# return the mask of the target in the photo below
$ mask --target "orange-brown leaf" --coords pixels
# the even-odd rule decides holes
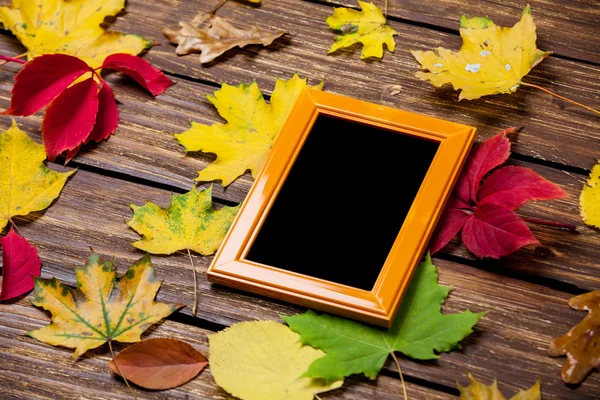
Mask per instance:
[[[177,55],[184,55],[196,52],[201,52],[200,59],[200,63],[208,63],[225,52],[237,46],[242,47],[251,44],[261,44],[264,46],[270,45],[273,41],[286,33],[285,31],[279,31],[274,33],[262,31],[255,26],[248,30],[238,29],[222,18],[212,14],[207,27],[200,29],[199,24],[204,20],[197,17],[191,25],[182,21],[178,22],[181,27],[178,31],[170,28],[164,28],[163,33],[167,39],[173,43],[178,44],[176,51]]]
[[[562,377],[565,382],[571,384],[581,383],[594,368],[600,369],[600,291],[594,291],[577,296],[570,299],[569,305],[576,310],[584,310],[588,311],[588,315],[564,335],[554,340],[551,344],[548,353],[550,356],[555,357],[563,355],[567,356],[562,372]]]
[[[109,362],[109,367],[113,372],[142,387],[149,389],[160,390],[173,388],[181,385],[193,379],[208,363],[207,359],[190,345],[182,341],[175,339],[158,338],[145,340],[128,347],[116,355],[115,359]]]

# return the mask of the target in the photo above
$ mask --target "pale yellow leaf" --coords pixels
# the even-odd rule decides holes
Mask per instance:
[[[600,229],[600,164],[596,164],[592,169],[589,178],[586,183],[585,183],[580,196],[580,205],[581,215],[585,223]]]
[[[497,382],[495,379],[492,385],[488,386],[478,381],[469,373],[470,386],[462,387],[459,383],[458,385],[461,400],[506,400],[505,396],[500,391],[497,386]],[[530,389],[521,391],[511,398],[510,400],[541,400],[541,394],[540,381],[538,380]]]

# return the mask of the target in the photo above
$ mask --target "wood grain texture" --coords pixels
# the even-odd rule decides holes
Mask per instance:
[[[538,34],[538,47],[544,50],[550,50],[559,55],[600,64],[600,48],[597,44],[597,39],[600,34],[600,6],[596,0],[532,0],[527,2],[531,7]],[[388,8],[388,16],[392,19],[399,19],[446,28],[458,32],[460,15],[477,16],[488,16],[499,26],[512,26],[518,19],[526,3],[518,0],[505,0],[500,2],[491,0],[387,0]],[[357,0],[319,0],[320,3],[329,3],[336,6],[357,7]],[[372,1],[383,9],[386,1],[382,0]],[[311,2],[315,0],[303,0]]]

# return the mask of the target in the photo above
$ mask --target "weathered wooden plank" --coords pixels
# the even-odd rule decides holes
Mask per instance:
[[[467,339],[464,350],[443,355],[439,361],[419,363],[403,359],[403,368],[406,375],[439,383],[450,387],[469,370],[484,378],[501,377],[510,392],[528,386],[539,377],[543,377],[548,399],[594,399],[600,387],[600,375],[594,374],[580,387],[574,390],[565,386],[558,376],[562,360],[549,358],[544,354],[552,338],[561,335],[582,318],[583,314],[570,310],[567,305],[568,294],[487,271],[437,259],[441,282],[455,287],[445,307],[447,312],[490,310],[490,314],[479,324],[474,335]],[[79,170],[67,185],[61,197],[40,217],[34,215],[17,221],[21,233],[39,248],[44,263],[43,276],[53,275],[70,284],[74,284],[73,265],[80,265],[88,255],[90,245],[101,254],[115,257],[119,273],[143,254],[128,244],[138,236],[123,223],[132,216],[127,203],[143,204],[147,199],[163,206],[169,203],[169,192]],[[204,275],[211,257],[194,257],[199,273],[199,318],[225,325],[241,320],[256,319],[279,320],[280,315],[288,315],[303,311],[298,307],[209,284]],[[159,275],[164,281],[159,296],[160,301],[190,303],[193,295],[191,273],[187,256],[183,252],[170,256],[152,256]],[[599,266],[596,260],[591,266],[591,271]],[[389,363],[387,368],[393,371],[394,367]],[[189,313],[189,306],[182,312]]]
[[[596,39],[600,34],[600,8],[595,0],[533,0],[528,2],[531,6],[537,29],[539,48],[553,51],[559,55],[600,64],[600,51]],[[518,19],[526,3],[515,0],[509,0],[500,2],[489,0],[447,0],[443,1],[427,0],[387,0],[389,17],[429,24],[458,31],[458,23],[460,15],[477,16],[488,16],[499,26],[512,26]],[[357,0],[319,0],[338,6],[357,7]],[[384,0],[373,2],[384,9]]]
[[[90,351],[76,360],[71,357],[72,350],[52,347],[22,335],[28,331],[37,329],[47,324],[48,320],[46,313],[30,305],[29,298],[14,304],[0,304],[0,369],[2,373],[0,384],[3,399],[23,399],[27,398],[46,399],[75,399],[88,398],[112,400],[117,399],[131,399],[131,395],[120,378],[110,372],[107,365],[111,357],[106,346]],[[229,395],[217,386],[208,367],[199,376],[183,386],[166,391],[152,391],[134,387],[139,399],[232,399]],[[402,387],[398,379],[382,376],[375,382],[358,379],[348,379],[342,388],[322,395],[322,399],[352,399],[361,400],[367,398],[397,399]],[[144,338],[168,337],[180,339],[189,343],[202,353],[208,355],[207,335],[214,333],[207,330],[171,321],[166,321],[150,329]],[[454,398],[454,396],[408,382],[407,389],[411,398],[444,399]],[[116,353],[127,346],[116,342],[114,346]]]

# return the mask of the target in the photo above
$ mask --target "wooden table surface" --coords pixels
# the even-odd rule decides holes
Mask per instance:
[[[187,156],[172,135],[188,129],[190,119],[208,124],[222,121],[205,96],[218,88],[221,82],[235,84],[256,80],[265,94],[271,93],[276,77],[288,78],[296,71],[313,85],[325,79],[325,90],[478,127],[480,141],[510,126],[524,127],[513,144],[511,163],[526,166],[563,187],[571,196],[567,200],[533,203],[521,209],[521,215],[577,224],[578,233],[530,224],[531,230],[546,247],[535,250],[522,250],[499,261],[478,261],[455,241],[433,259],[440,269],[440,282],[454,287],[444,307],[446,312],[489,311],[460,350],[445,354],[437,361],[419,362],[401,357],[410,399],[448,399],[457,397],[456,380],[465,385],[467,371],[489,384],[496,376],[507,398],[541,378],[544,399],[600,399],[600,373],[594,372],[580,387],[567,387],[559,377],[564,359],[547,357],[548,344],[585,316],[566,305],[571,296],[600,288],[600,232],[584,225],[579,216],[578,197],[586,176],[600,154],[600,120],[598,116],[523,86],[516,93],[460,102],[450,88],[438,89],[412,76],[419,68],[408,49],[459,48],[458,21],[460,14],[490,16],[498,25],[514,25],[526,2],[514,0],[389,0],[389,23],[398,33],[395,53],[386,52],[382,61],[361,61],[357,47],[326,55],[335,35],[323,22],[335,5],[355,6],[355,0],[265,0],[259,8],[231,1],[217,12],[238,27],[284,28],[293,34],[265,49],[255,46],[231,51],[208,65],[200,66],[197,55],[179,57],[161,33],[162,27],[175,27],[180,19],[190,19],[200,10],[208,11],[217,0],[128,0],[127,10],[113,24],[111,29],[140,34],[159,43],[145,57],[177,82],[171,89],[155,99],[116,73],[108,78],[120,103],[120,124],[114,137],[96,146],[87,146],[66,168],[79,168],[57,201],[45,211],[16,220],[21,233],[37,247],[43,262],[42,277],[53,276],[74,286],[73,266],[83,264],[92,246],[99,254],[114,256],[119,274],[143,254],[129,244],[139,237],[124,222],[131,218],[130,203],[141,205],[149,200],[166,207],[172,194],[188,191],[197,172],[213,160],[206,153]],[[103,347],[74,360],[69,349],[55,348],[22,335],[49,322],[48,314],[32,306],[27,298],[13,304],[0,304],[0,398],[130,399],[126,386],[107,369],[108,349]],[[600,3],[596,0],[530,0],[541,49],[555,51],[524,79],[594,107],[600,106]],[[148,332],[147,337],[180,337],[207,353],[206,335],[239,321],[261,319],[281,321],[279,317],[304,311],[298,307],[207,283],[204,273],[212,258],[194,255],[199,273],[199,310],[194,319],[189,306]],[[182,252],[171,256],[152,256],[159,275],[164,281],[158,300],[191,304],[194,289],[187,255]],[[400,399],[402,391],[395,366],[389,360],[376,382],[353,376],[341,389],[321,395],[325,399]],[[206,370],[193,381],[177,389],[161,392],[137,390],[140,399],[229,398]],[[229,205],[242,202],[253,180],[247,173],[225,190],[215,184],[215,202]],[[5,65],[0,71],[0,107],[8,108],[16,65]],[[21,128],[40,143],[41,113],[17,120]],[[0,35],[0,53],[10,55],[25,51],[12,35]],[[371,203],[385,202],[374,186],[371,190]],[[322,198],[314,196],[324,207],[344,199]],[[10,126],[10,117],[0,117],[2,131]],[[358,148],[354,168],[361,168],[362,158]]]

